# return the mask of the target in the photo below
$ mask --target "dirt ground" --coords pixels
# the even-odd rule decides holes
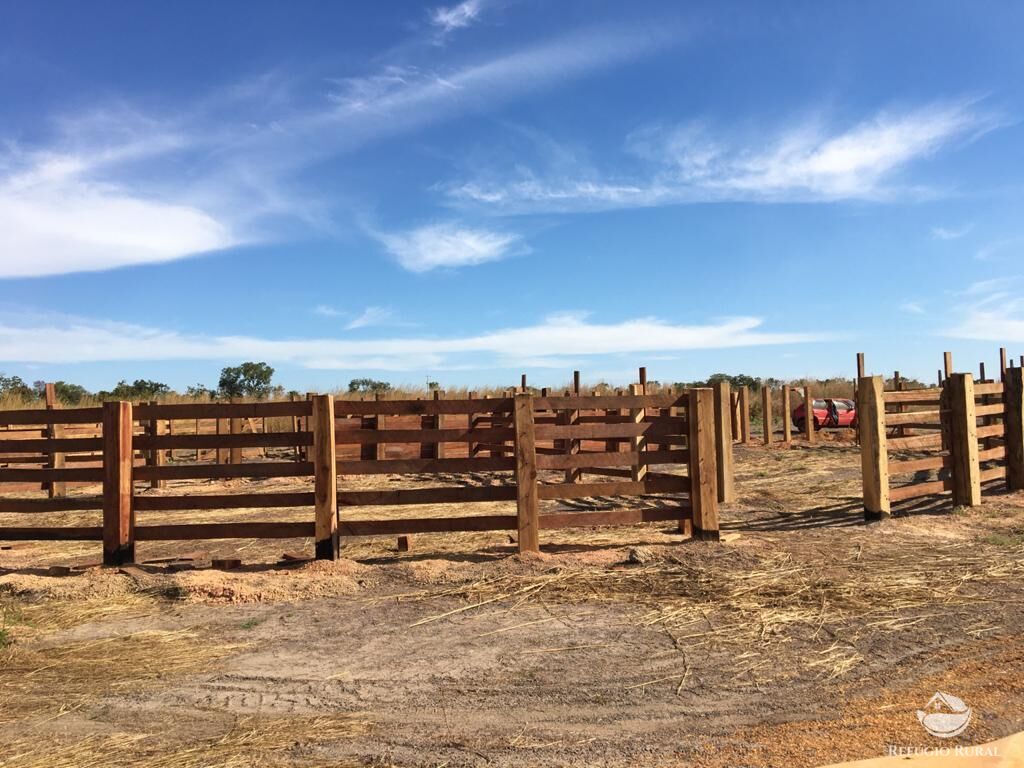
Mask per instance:
[[[411,552],[398,553],[393,539],[349,541],[338,563],[281,558],[311,553],[309,540],[202,542],[139,545],[138,560],[164,560],[119,570],[94,568],[98,544],[17,543],[0,551],[0,597],[4,612],[0,673],[0,766],[157,766],[810,766],[886,754],[888,750],[949,745],[925,733],[915,714],[939,690],[961,698],[973,709],[971,725],[953,744],[980,744],[1024,729],[1024,497],[992,485],[979,509],[953,509],[947,498],[910,506],[882,524],[863,525],[859,496],[859,453],[849,444],[825,440],[814,447],[737,448],[737,503],[724,506],[722,544],[685,541],[667,525],[544,532],[540,556],[520,557],[506,533],[416,536]],[[151,513],[141,522],[250,519],[301,519],[308,511],[255,510],[250,513]],[[212,570],[208,560],[221,555],[242,558],[239,570]],[[293,488],[295,483],[233,481],[227,487]],[[192,484],[196,493],[224,491],[222,484]],[[470,511],[482,515],[508,506],[482,504]],[[453,514],[452,507],[437,506],[415,514]],[[451,477],[449,483],[493,482],[488,478]]]

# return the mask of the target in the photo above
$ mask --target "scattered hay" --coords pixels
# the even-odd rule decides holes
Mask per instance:
[[[83,706],[92,700],[150,685],[163,678],[208,668],[211,663],[244,646],[240,645],[218,645],[201,639],[188,629],[176,631],[146,631],[127,635],[40,648],[14,643],[0,656],[0,723],[36,716],[58,715]]]
[[[373,726],[373,721],[362,714],[311,717],[246,717],[236,720],[230,730],[222,736],[181,747],[168,744],[149,734],[116,734],[108,736],[90,736],[72,743],[60,744],[29,738],[21,738],[4,744],[4,757],[0,757],[0,768],[50,768],[54,766],[73,765],[77,768],[106,768],[112,765],[130,765],[136,768],[205,768],[216,765],[220,768],[247,768],[291,764],[294,757],[304,757],[304,765],[356,766],[355,762],[343,763],[331,758],[310,759],[309,752],[329,744],[349,740],[367,733]]]

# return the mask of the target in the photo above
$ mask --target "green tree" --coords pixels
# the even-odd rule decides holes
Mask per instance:
[[[244,362],[238,366],[222,368],[218,386],[220,394],[225,397],[266,397],[272,390],[272,378],[275,370],[265,362]]]
[[[15,375],[9,376],[0,374],[0,396],[7,397],[13,397],[25,400],[30,400],[36,398],[36,392],[19,377]]]
[[[55,397],[61,402],[66,405],[76,405],[85,398],[91,396],[90,392],[80,385],[62,381],[54,382]],[[45,394],[46,382],[42,381],[36,381],[33,385],[38,397],[43,398]]]
[[[111,391],[102,391],[97,394],[101,399],[132,400],[151,400],[170,393],[170,386],[160,382],[142,379],[137,379],[129,385],[124,379],[120,381]]]
[[[348,393],[381,393],[390,391],[392,387],[390,383],[369,378],[359,378],[350,380],[348,387]]]

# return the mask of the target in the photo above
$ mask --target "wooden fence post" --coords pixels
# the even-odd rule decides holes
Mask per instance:
[[[949,445],[952,468],[953,504],[965,506],[977,506],[981,501],[980,470],[976,412],[973,380],[971,374],[953,373],[948,377],[944,391],[949,412]]]
[[[813,403],[814,403],[810,386],[805,386],[803,390],[805,407],[805,437],[809,443],[813,443],[815,438],[814,418],[815,419]]]
[[[437,459],[444,458],[444,442],[429,442],[420,444],[420,457]],[[444,421],[441,414],[421,415],[421,429],[430,429],[439,430],[444,428]],[[439,390],[434,390],[433,395],[434,402],[442,399],[443,393]]]
[[[765,384],[762,388],[762,410],[763,432],[763,441],[766,446],[771,444],[773,440],[773,428],[772,395],[771,388]]]
[[[783,433],[783,441],[787,444],[792,444],[792,425],[791,402],[791,387],[787,384],[782,387]],[[858,432],[858,440],[859,438],[859,430]]]
[[[132,481],[133,465],[133,428],[132,403],[123,401],[103,403],[103,467],[104,471],[103,492],[103,561],[105,565],[118,565],[133,562],[135,557],[133,491]]]
[[[515,396],[514,405],[517,507],[518,529],[518,549],[519,553],[539,551],[539,507],[535,437],[532,394],[523,393]]]
[[[151,448],[147,455],[147,466],[160,467],[164,465],[164,452],[156,448]],[[146,426],[146,433],[152,437],[158,437],[161,433],[161,422],[159,418],[153,417],[148,422]],[[150,487],[154,489],[161,489],[166,487],[166,480],[154,478],[150,482]],[[148,403],[151,406],[158,406],[157,401],[153,400]]]
[[[689,389],[687,414],[688,424],[689,474],[691,486],[690,497],[693,519],[693,536],[698,539],[716,541],[720,538],[719,532],[716,447],[715,440],[714,390],[706,388]]]
[[[860,379],[865,378],[865,357],[863,352],[858,352],[856,355],[857,376],[854,383],[854,403],[858,402],[858,388]],[[858,418],[858,425],[854,435],[858,445],[860,441],[860,423]]]
[[[953,368],[952,353],[948,351],[943,354],[944,360],[944,380],[949,378],[953,372]]]
[[[647,448],[647,438],[643,435],[630,437],[630,450],[634,455],[634,462],[631,467],[631,481],[636,482],[642,481],[646,478],[648,467],[644,462],[644,454]],[[646,408],[630,408],[630,419],[632,423],[643,424],[646,416]],[[630,384],[630,395],[639,396],[643,394],[643,385],[637,384]]]
[[[565,425],[579,425],[580,411],[577,407],[575,410],[563,411],[559,414],[561,423]],[[574,438],[568,438],[563,443],[565,455],[574,455],[580,453],[581,447],[581,440]],[[582,470],[578,468],[565,469],[564,479],[565,483],[580,483],[582,475]],[[574,397],[579,397],[579,373],[577,370],[574,374]]]
[[[876,521],[891,515],[887,445],[885,426],[884,379],[880,376],[859,378],[857,390],[857,416],[860,427],[860,441],[864,511],[866,521]]]
[[[751,441],[751,388],[744,386],[739,388],[739,441],[745,444]]]
[[[1007,351],[1005,347],[1001,347],[999,351],[1000,355],[1000,363],[1001,381],[1005,380],[1005,376],[1007,371]]]
[[[315,395],[312,401],[312,418],[313,444],[312,460],[314,472],[315,522],[315,558],[321,560],[336,560],[339,554],[336,452],[334,404],[332,395]]]
[[[49,498],[62,498],[66,496],[66,482],[53,480],[46,484]],[[58,409],[54,383],[45,383],[45,405],[48,410]],[[62,469],[65,465],[65,457],[63,452],[52,450],[49,453],[48,467],[55,469]],[[64,425],[49,423],[46,426],[46,436],[52,440],[61,439],[64,435]]]
[[[715,381],[713,389],[715,422],[717,481],[718,501],[724,503],[733,502],[735,496],[731,407],[731,389],[729,381]]]
[[[230,458],[229,460],[232,465],[237,465],[243,463],[243,448],[232,445],[229,452]],[[238,417],[232,416],[229,421],[230,433],[233,436],[242,434],[242,420]],[[233,405],[237,404],[236,400],[232,398],[229,402]]]
[[[1004,385],[1005,408],[1004,413],[1006,461],[1007,469],[1006,476],[1008,490],[1024,490],[1024,369],[1016,367],[1008,370]]]

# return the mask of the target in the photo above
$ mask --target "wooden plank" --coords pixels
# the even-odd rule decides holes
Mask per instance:
[[[514,400],[515,456],[514,461],[516,474],[518,549],[520,553],[539,551],[539,530],[538,526],[539,500],[537,476],[537,457],[535,451],[535,437],[533,420],[534,398],[529,394],[519,394]]]
[[[163,496],[135,496],[134,503],[136,511],[155,511],[233,509],[277,508],[286,507],[313,507],[315,502],[315,494],[310,492],[286,492],[280,493],[208,494]]]
[[[16,439],[0,439],[0,452],[24,453],[37,452],[42,453],[50,451],[58,451],[62,453],[69,453],[81,451],[98,451],[103,449],[103,437],[90,437],[74,438],[64,437],[62,438]]]
[[[82,408],[48,409],[28,409],[0,411],[0,425],[31,425],[42,424],[46,425],[55,423],[66,424],[74,424],[97,423],[102,420],[102,408],[96,407]]]
[[[750,442],[751,438],[750,427],[750,418],[749,387],[744,386],[739,389],[740,426],[741,430],[740,436],[742,443],[746,444]]]
[[[575,454],[537,455],[537,468],[543,470],[561,470],[573,468],[622,467],[649,466],[659,464],[684,464],[688,462],[689,450],[662,450],[664,451],[628,452],[611,453],[594,451],[588,451]]]
[[[54,469],[62,469],[65,465],[65,456],[56,446],[57,440],[63,436],[64,425],[56,423],[51,423],[46,426],[46,435],[52,442],[47,452],[49,457],[48,466]],[[66,496],[66,483],[62,481],[50,481],[46,486],[50,498],[60,498]],[[45,388],[45,395],[46,409],[55,410],[60,407],[56,397],[54,383],[46,383]]]
[[[952,484],[950,479],[941,480],[895,487],[888,490],[888,494],[890,501],[894,503],[910,499],[939,494],[951,490]]]
[[[166,450],[173,449],[203,449],[256,447],[275,447],[310,446],[314,443],[312,433],[273,432],[264,434],[258,433],[226,434],[180,434],[155,436],[141,435],[134,438],[134,448],[147,450],[152,449]]]
[[[990,382],[986,383],[975,383],[974,388],[974,392],[976,397],[987,395],[1002,394],[1004,391],[1004,386],[1003,382]]]
[[[136,480],[167,479],[213,479],[247,477],[294,477],[309,476],[313,474],[313,466],[311,462],[255,462],[236,465],[197,464],[191,465],[178,465],[158,467],[135,467],[134,474]]]
[[[938,388],[933,388],[929,389],[903,390],[898,392],[894,391],[888,391],[884,392],[884,401],[886,404],[895,403],[910,404],[937,405],[940,401],[942,389]]]
[[[103,468],[85,468],[81,467],[73,468],[48,468],[44,467],[37,469],[22,469],[0,468],[0,483],[7,482],[41,483],[51,481],[64,481],[85,483],[100,482],[104,481],[104,473]]]
[[[266,539],[307,538],[315,536],[315,525],[313,521],[301,521],[299,522],[264,522],[177,524],[168,524],[137,526],[135,530],[135,540],[140,541],[194,540],[207,539]]]
[[[1002,437],[1005,433],[1005,424],[992,424],[994,425],[976,427],[977,438]]]
[[[980,470],[979,473],[979,482],[984,483],[999,479],[1005,479],[1007,470],[1005,466],[998,466],[992,468]]]
[[[465,473],[495,471],[513,471],[516,467],[515,459],[511,457],[479,457],[475,458],[441,459],[392,459],[384,461],[337,461],[338,474],[347,475],[374,474],[450,473]]]
[[[1007,488],[1014,491],[1024,489],[1024,378],[1024,367],[1017,367],[1007,370],[1005,400],[1005,444],[1007,468]]]
[[[792,424],[791,401],[791,388],[787,385],[783,385],[782,390],[782,397],[783,441],[787,444],[792,444]],[[859,440],[859,428],[858,430],[858,442]]]
[[[544,398],[539,396],[534,399],[534,408],[538,411],[565,410],[582,410],[653,408],[685,408],[687,404],[685,394],[665,394],[639,395],[557,396]]]
[[[483,515],[477,516],[372,520],[342,520],[339,525],[340,534],[347,537],[362,536],[439,533],[462,532],[513,531],[517,529],[517,515]]]
[[[358,429],[336,429],[335,440],[338,445],[353,444],[365,444],[379,442],[389,444],[406,444],[448,442],[491,442],[496,443],[514,439],[514,429],[503,428],[484,428],[404,429],[386,429],[371,433]],[[273,434],[265,437],[277,436]]]
[[[233,415],[229,420],[229,431],[232,436],[240,436],[243,432],[242,417],[238,415]],[[229,452],[229,464],[236,465],[243,463],[243,448],[236,444],[230,447]],[[233,406],[239,403],[232,402]]]
[[[949,444],[952,461],[951,471],[953,482],[952,488],[954,504],[965,506],[975,506],[981,503],[978,452],[978,431],[975,407],[973,379],[970,374],[951,374],[947,380],[946,389],[950,412]]]
[[[929,435],[921,435],[902,438],[892,438],[887,441],[888,449],[892,451],[918,449],[939,448],[943,448],[943,439],[941,434],[931,434]]]
[[[728,381],[718,381],[713,385],[714,399],[716,455],[716,466],[718,477],[718,501],[724,503],[735,501],[734,460],[731,408],[731,389]]]
[[[515,501],[518,496],[514,485],[502,486],[442,487],[356,491],[338,491],[338,503],[342,506],[394,506],[428,504]]]
[[[979,450],[979,462],[983,462],[997,460],[1002,460],[1006,458],[1007,452],[1006,446],[995,446],[995,447]]]
[[[976,405],[975,411],[977,416],[1001,416],[1005,409],[1004,403],[999,402],[995,403],[980,405]]]
[[[951,459],[947,456],[934,456],[926,458],[898,461],[890,461],[888,465],[890,476],[895,475],[947,468],[951,467]]]
[[[104,450],[104,465],[101,471],[103,483],[103,524],[102,533],[104,566],[118,565],[135,561],[135,540],[134,535],[135,517],[132,499],[133,450],[132,446],[133,410],[131,402],[106,402],[102,407]]]
[[[331,395],[316,395],[313,399],[313,405],[311,417],[314,439],[311,457],[314,471],[315,558],[319,560],[336,560],[339,555],[337,481],[335,443],[334,437],[335,429],[334,401]]]
[[[71,497],[39,499],[0,498],[0,513],[44,513],[70,511],[101,510],[103,506],[103,496],[95,497]]]
[[[549,426],[539,427],[534,423],[534,433],[536,439],[536,429],[549,429],[572,430],[579,429],[580,410],[578,408],[558,413],[558,426]],[[561,446],[564,454],[569,456],[579,453],[581,449],[581,443],[579,439],[569,439],[571,435],[566,434],[559,436],[552,436],[556,441],[555,446]],[[579,483],[583,477],[579,469],[571,467],[565,470],[564,480],[568,483]],[[588,428],[593,428],[599,425],[588,425]]]
[[[669,477],[649,478],[641,481],[632,481],[568,484],[539,484],[537,491],[539,499],[544,500],[643,495],[692,491],[690,478],[683,476],[673,476]]]
[[[889,489],[889,474],[884,406],[884,381],[881,376],[862,377],[857,383],[857,414],[860,427],[860,438],[863,500],[866,520],[878,520],[891,514],[891,497]]]
[[[156,467],[163,466],[164,462],[164,456],[163,451],[156,449],[151,449],[146,452],[146,460],[147,466]],[[158,418],[151,418],[146,423],[146,430],[145,434],[155,438],[161,436],[161,428],[162,420]],[[154,489],[163,489],[166,485],[166,480],[155,478],[150,480],[150,486]],[[159,404],[155,401],[151,401],[148,405],[155,406]]]
[[[676,417],[658,417],[654,420],[645,419],[643,408],[632,409],[631,422],[606,424],[581,424],[539,425],[535,427],[536,439],[541,440],[553,439],[598,440],[609,438],[633,438],[659,436],[673,436],[680,437],[688,434],[688,420]]]
[[[185,419],[217,419],[301,416],[308,416],[311,412],[311,403],[306,400],[288,401],[232,402],[227,403],[143,404],[136,407],[134,414],[136,419],[143,421],[155,418],[180,420]]]
[[[809,443],[813,443],[815,439],[815,429],[814,424],[815,420],[814,405],[814,399],[810,386],[804,386],[803,392],[805,407],[804,430],[804,437]]]
[[[677,504],[672,506],[638,509],[634,509],[556,513],[542,514],[539,518],[540,529],[545,530],[581,527],[620,526],[676,520],[689,514],[688,504]]]
[[[99,526],[75,526],[73,527],[6,527],[0,528],[0,541],[103,541],[103,528]]]
[[[384,400],[371,402],[336,399],[335,412],[338,417],[350,415],[411,415],[509,413],[513,410],[513,398],[476,398],[476,399],[444,400]]]
[[[888,427],[899,425],[928,423],[934,420],[933,424],[941,426],[940,418],[941,412],[938,408],[934,410],[916,411],[901,413],[885,413],[885,425]]]
[[[762,410],[763,432],[763,441],[766,446],[771,445],[773,439],[774,419],[773,420],[771,389],[769,386],[762,386]]]
[[[690,495],[693,537],[705,540],[719,540],[719,524],[714,419],[714,397],[712,389],[689,389],[689,439],[688,444],[690,452],[688,480],[691,484]],[[680,519],[680,530],[684,529],[684,521]]]
[[[639,460],[648,448],[644,432],[630,438],[629,448],[632,455],[638,459],[631,469],[631,480],[637,482],[644,481],[647,471],[647,465]],[[635,408],[630,410],[630,419],[633,424],[625,425],[606,425],[610,427],[622,427],[629,426],[635,428],[651,426],[645,423],[646,413],[645,408]],[[638,395],[643,393],[641,387],[646,385],[631,385],[631,395]],[[646,371],[643,376],[646,378]]]

